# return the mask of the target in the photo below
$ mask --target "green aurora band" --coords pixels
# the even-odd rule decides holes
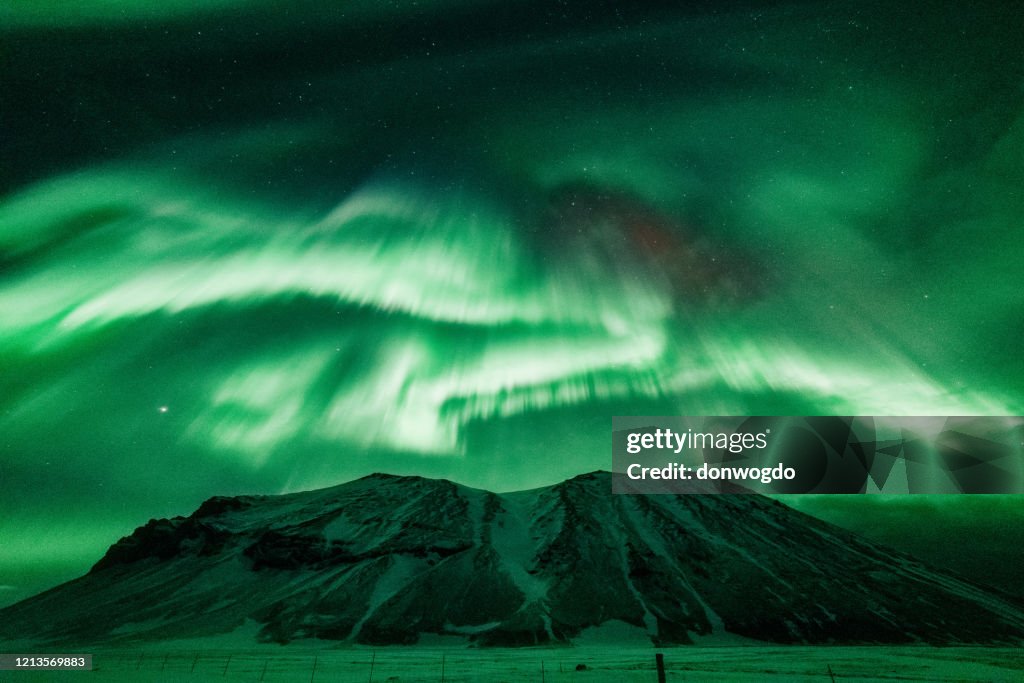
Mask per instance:
[[[11,53],[2,70],[13,104],[5,116],[15,131],[0,196],[0,574],[1,605],[81,572],[116,538],[151,517],[185,514],[208,495],[306,490],[382,470],[444,477],[501,491],[539,485],[609,465],[608,432],[612,414],[705,414],[1016,415],[1024,413],[1024,318],[1024,80],[1019,36],[988,7],[964,34],[955,11],[915,17],[858,3],[705,13],[638,12],[618,21],[513,22],[497,40],[460,39],[474,19],[470,3],[435,3],[410,15],[359,4],[354,16],[317,16],[312,2],[278,20],[270,5],[220,2],[197,13],[194,3],[83,3],[73,12],[17,1],[1,12]],[[393,25],[402,29],[363,61],[338,44],[369,45]],[[1002,498],[998,521],[1020,530],[1021,505]]]

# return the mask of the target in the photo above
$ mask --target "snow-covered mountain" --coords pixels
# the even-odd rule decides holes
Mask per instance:
[[[1012,599],[933,568],[757,495],[611,495],[611,474],[598,472],[530,491],[497,494],[440,480],[377,474],[332,488],[288,495],[210,498],[190,517],[154,520],[114,544],[87,575],[0,611],[0,639],[88,643],[204,637],[252,629],[260,640],[286,642],[304,638],[410,644],[427,634],[455,635],[485,646],[579,641],[610,628],[665,644],[739,637],[778,643],[1020,642],[1024,637],[1024,606]]]

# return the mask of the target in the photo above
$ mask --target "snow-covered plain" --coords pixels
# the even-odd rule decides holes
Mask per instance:
[[[829,669],[839,681],[1024,681],[1024,653],[1020,648],[835,646],[800,647],[768,646],[645,648],[594,647],[461,649],[406,647],[322,649],[293,646],[267,646],[241,651],[198,649],[96,650],[93,672],[6,673],[0,680],[95,682],[103,681],[190,682],[212,680],[222,681],[307,682],[350,681],[390,683],[421,681],[467,682],[534,681],[546,683],[595,683],[656,681],[655,652],[664,652],[668,681],[829,681]]]

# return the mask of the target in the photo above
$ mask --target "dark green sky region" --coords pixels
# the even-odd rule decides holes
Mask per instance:
[[[610,419],[613,414],[916,415],[1024,414],[1024,51],[1019,10],[1008,3],[841,3],[381,2],[12,1],[0,10],[0,605],[84,572],[111,542],[152,517],[187,514],[209,495],[285,492],[330,485],[376,471],[439,476],[497,490],[528,488],[610,465]],[[1019,497],[800,499],[794,505],[979,576],[986,561],[1021,562],[1023,505]],[[1012,590],[1021,576],[1004,565],[997,583]]]

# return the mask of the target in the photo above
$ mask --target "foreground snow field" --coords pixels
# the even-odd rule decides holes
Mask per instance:
[[[763,647],[757,646],[653,649],[649,648],[581,647],[470,650],[412,647],[317,649],[313,648],[268,646],[244,651],[214,650],[115,650],[95,652],[93,672],[6,673],[0,680],[97,682],[102,681],[289,681],[448,682],[532,681],[577,683],[656,681],[655,652],[664,652],[668,681],[829,681],[830,669],[838,681],[1024,681],[1024,653],[1018,648],[949,647]]]

